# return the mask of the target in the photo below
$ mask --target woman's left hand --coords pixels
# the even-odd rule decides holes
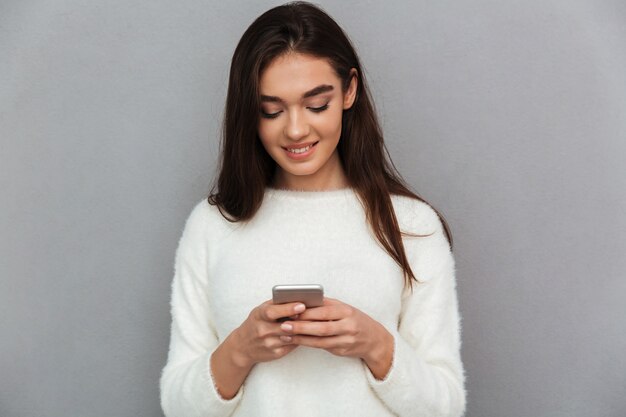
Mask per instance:
[[[383,379],[391,367],[394,341],[392,336],[383,325],[358,309],[352,306],[332,298],[325,298],[322,306],[308,309],[299,315],[298,320],[285,322],[280,326],[286,335],[281,336],[282,341],[300,345],[324,349],[335,355],[361,358],[367,365],[376,379]]]

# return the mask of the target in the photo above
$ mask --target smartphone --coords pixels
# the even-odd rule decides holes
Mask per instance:
[[[292,302],[303,302],[307,308],[315,307],[323,305],[323,299],[324,295],[322,286],[318,284],[294,284],[290,285],[276,285],[272,288],[273,302],[275,304],[280,304]]]

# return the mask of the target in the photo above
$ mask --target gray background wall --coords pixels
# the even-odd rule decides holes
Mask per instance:
[[[626,79],[626,3],[620,0],[536,0],[514,1],[325,1],[321,4],[342,24],[358,48],[378,106],[392,157],[409,183],[447,216],[454,234],[463,325],[463,357],[468,376],[468,417],[616,417],[626,415]],[[167,354],[170,319],[168,302],[176,245],[189,210],[204,196],[213,175],[230,56],[241,34],[258,14],[279,2],[148,1],[0,0],[0,415],[8,417],[75,416],[159,416],[158,379]]]

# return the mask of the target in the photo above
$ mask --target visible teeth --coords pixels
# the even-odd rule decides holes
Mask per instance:
[[[304,148],[294,149],[288,149],[289,152],[298,154],[301,153],[308,151],[311,147],[311,145],[308,146]]]

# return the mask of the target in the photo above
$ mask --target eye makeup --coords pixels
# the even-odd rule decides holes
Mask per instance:
[[[329,105],[327,102],[325,105],[318,107],[307,107],[309,110],[315,113],[320,113],[328,109]],[[265,111],[261,110],[261,116],[265,118],[272,119],[277,117],[282,111],[280,111],[273,113],[266,113]]]

